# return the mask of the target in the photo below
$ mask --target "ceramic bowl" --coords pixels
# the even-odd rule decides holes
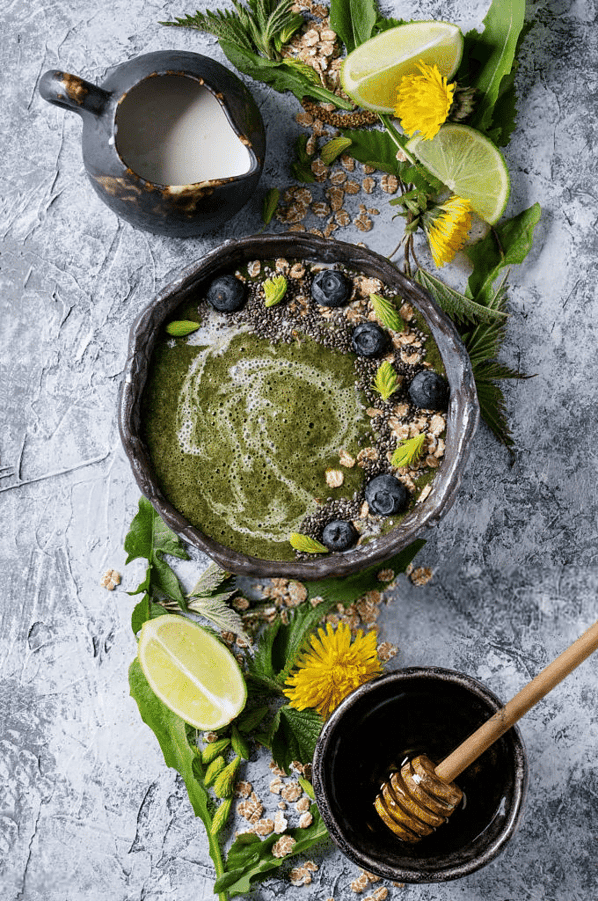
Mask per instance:
[[[415,667],[393,672],[360,687],[343,701],[325,724],[315,751],[313,777],[317,805],[334,841],[349,858],[365,870],[391,880],[410,883],[443,882],[468,875],[493,860],[498,855],[515,832],[521,817],[527,783],[527,760],[519,729],[513,727],[456,779],[466,801],[433,834],[412,845],[401,842],[380,820],[372,804],[391,764],[400,764],[405,757],[425,753],[437,764],[503,705],[482,683],[462,673],[435,667]]]
[[[367,249],[350,244],[297,234],[252,236],[228,242],[187,268],[156,297],[134,323],[130,334],[129,353],[120,400],[119,423],[122,440],[139,487],[170,527],[186,541],[203,551],[228,572],[269,578],[280,577],[310,580],[351,574],[388,559],[402,550],[437,523],[455,500],[478,419],[478,403],[470,360],[454,326],[420,286],[406,277],[387,259]],[[420,311],[427,322],[441,354],[450,388],[450,405],[448,410],[445,455],[435,477],[431,493],[406,516],[398,526],[384,535],[350,550],[305,561],[280,562],[260,559],[237,552],[207,536],[187,522],[163,495],[157,483],[143,435],[141,408],[151,357],[161,328],[181,303],[194,297],[217,275],[232,271],[253,259],[273,259],[279,257],[330,263],[340,262],[367,276],[379,278]]]

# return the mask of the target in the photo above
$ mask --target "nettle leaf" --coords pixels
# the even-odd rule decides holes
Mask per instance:
[[[300,135],[296,140],[294,145],[295,155],[295,159],[291,165],[291,173],[296,180],[305,183],[311,183],[316,181],[315,176],[311,168],[313,158],[313,154],[310,155],[307,150],[308,135]]]
[[[342,154],[350,147],[352,142],[350,138],[340,136],[328,141],[321,149],[320,154],[322,161],[325,165],[330,165]]]
[[[494,106],[501,95],[501,87],[504,77],[509,75],[514,64],[524,23],[525,0],[493,0],[484,21],[482,33],[471,31],[465,37],[464,57],[469,63],[469,72],[464,73],[465,83],[479,92],[474,113],[468,124],[485,133],[492,127]],[[506,84],[502,96],[503,101],[506,93]],[[461,80],[462,76],[460,71],[457,78]]]
[[[153,603],[147,592],[142,599],[135,607],[132,613],[131,620],[131,627],[134,634],[136,635],[146,621],[169,613],[162,605]]]
[[[369,39],[378,23],[380,18],[375,0],[330,0],[330,26],[344,43],[348,53]]]
[[[380,395],[384,401],[388,400],[393,393],[399,388],[399,379],[396,371],[390,362],[386,360],[379,367],[376,373],[372,386]]]
[[[234,580],[233,576],[229,573],[223,570],[215,563],[211,563],[201,575],[190,593],[190,597],[210,597],[216,595],[223,596],[223,592],[226,592],[228,596],[232,596],[236,591],[236,587],[230,587]]]
[[[323,726],[323,719],[314,709],[298,710],[288,704],[279,708],[274,718],[270,736],[270,747],[273,759],[279,767],[289,773],[292,762],[311,763],[317,741]]]
[[[372,308],[377,320],[385,327],[396,332],[400,332],[404,330],[404,322],[399,312],[392,301],[377,294],[370,294],[369,298]]]
[[[278,61],[267,59],[245,48],[225,40],[220,39],[220,47],[230,62],[240,71],[256,80],[266,83],[279,92],[291,91],[300,100],[306,97],[325,102],[331,102],[337,107],[349,110],[355,109],[353,104],[340,97],[311,80],[300,68],[288,64],[284,61]]]
[[[294,549],[300,552],[317,554],[324,553],[329,553],[329,549],[320,542],[304,534],[292,531],[289,537],[289,542]]]
[[[470,298],[447,285],[433,274],[420,267],[416,272],[414,277],[416,281],[426,289],[439,306],[453,318],[465,322],[488,322],[498,320],[504,320],[507,316],[507,312],[500,310],[495,310],[477,303]]]
[[[218,597],[192,597],[188,602],[188,609],[198,614],[211,622],[220,630],[232,632],[248,641],[249,637],[244,629],[243,621],[238,612],[229,607],[225,600]]]
[[[394,450],[391,460],[391,465],[398,468],[401,468],[413,465],[419,458],[423,449],[426,437],[425,431],[413,437],[405,440]]]
[[[271,188],[265,196],[262,208],[262,220],[266,226],[270,223],[277,209],[280,198],[280,190],[277,188]]]

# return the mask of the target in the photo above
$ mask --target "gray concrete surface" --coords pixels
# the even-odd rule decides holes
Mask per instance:
[[[214,38],[162,27],[157,22],[195,9],[170,0],[108,0],[98,6],[79,0],[3,0],[2,97],[0,327],[0,466],[12,469],[0,479],[2,600],[0,610],[0,892],[1,901],[173,901],[211,898],[213,874],[204,837],[181,787],[128,696],[126,669],[136,650],[128,622],[140,568],[124,566],[123,540],[139,497],[118,438],[115,407],[131,321],[169,276],[224,239],[259,230],[262,195],[270,187],[288,184],[287,159],[296,133],[295,100],[250,83],[268,126],[268,155],[260,189],[243,212],[218,233],[200,239],[170,240],[134,230],[116,218],[93,193],[82,170],[79,118],[42,102],[35,87],[45,69],[59,67],[99,83],[110,66],[140,53],[169,47],[202,51],[224,59]],[[423,589],[402,578],[381,620],[383,635],[400,646],[395,665],[430,663],[466,670],[507,699],[594,620],[598,611],[596,366],[598,174],[596,165],[597,13],[595,0],[538,0],[527,7],[534,24],[524,44],[517,81],[520,100],[518,127],[507,153],[512,179],[511,214],[539,201],[545,210],[532,255],[510,274],[511,315],[503,358],[536,377],[507,386],[508,410],[517,445],[514,461],[483,426],[477,436],[459,499],[417,560],[435,573]],[[519,832],[499,860],[464,880],[440,886],[388,886],[391,901],[593,901],[598,895],[597,659],[590,659],[522,723],[531,774],[526,812]],[[351,899],[357,868],[333,850],[321,858],[312,885],[298,889],[276,879],[258,889],[257,898]],[[469,29],[482,21],[486,3],[411,0],[382,7],[403,17],[450,19]],[[377,252],[390,253],[399,232],[385,196],[375,192],[381,214],[364,241]],[[99,585],[108,567],[123,572],[123,584],[111,594]],[[179,571],[189,585],[208,560],[198,554]],[[350,227],[341,236],[355,242],[365,236]]]

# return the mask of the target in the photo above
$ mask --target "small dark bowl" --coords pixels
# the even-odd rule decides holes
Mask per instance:
[[[407,756],[425,753],[437,764],[503,705],[496,696],[478,681],[462,673],[434,667],[415,667],[393,672],[358,688],[335,710],[323,728],[314,756],[313,777],[317,806],[333,839],[346,855],[365,870],[385,878],[408,883],[442,882],[468,875],[495,858],[515,832],[520,820],[527,784],[527,760],[520,732],[514,726],[456,779],[466,800],[436,832],[412,846],[402,842],[381,822],[372,804],[391,764],[399,764]]]
[[[479,410],[471,363],[454,325],[419,285],[406,277],[387,259],[367,249],[350,244],[297,234],[249,237],[227,242],[187,268],[157,296],[133,324],[130,336],[129,351],[119,405],[119,424],[122,441],[140,489],[170,527],[188,542],[206,553],[228,572],[265,578],[280,577],[308,580],[345,576],[386,560],[409,545],[429,527],[438,523],[455,499],[478,420]],[[435,477],[430,495],[410,512],[397,527],[386,534],[354,549],[307,561],[269,561],[243,554],[224,546],[192,526],[163,495],[157,483],[143,435],[141,407],[151,359],[162,325],[180,304],[196,296],[217,275],[234,270],[254,259],[271,259],[279,257],[343,264],[369,277],[376,277],[398,292],[424,316],[439,349],[450,386],[450,405],[448,410],[445,455]]]

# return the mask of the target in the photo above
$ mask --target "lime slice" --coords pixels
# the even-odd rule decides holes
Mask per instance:
[[[465,125],[450,123],[442,126],[434,138],[427,140],[416,134],[405,147],[455,194],[469,201],[474,211],[488,223],[493,224],[498,221],[506,206],[510,191],[510,178],[504,158],[496,146],[481,133]]]
[[[436,64],[441,74],[449,79],[457,71],[463,52],[463,37],[457,25],[442,21],[417,21],[395,27],[379,34],[359,46],[346,57],[341,69],[341,83],[344,90],[359,106],[383,113],[393,113],[396,103],[397,88],[402,77],[409,74],[420,74],[417,64],[421,60],[430,65]]]
[[[190,620],[177,615],[164,615],[145,622],[141,630],[138,646],[138,659],[149,685],[162,702],[186,722],[202,730],[213,730],[224,726],[236,717],[244,707],[247,694],[246,684],[238,664],[229,650],[211,634]]]

